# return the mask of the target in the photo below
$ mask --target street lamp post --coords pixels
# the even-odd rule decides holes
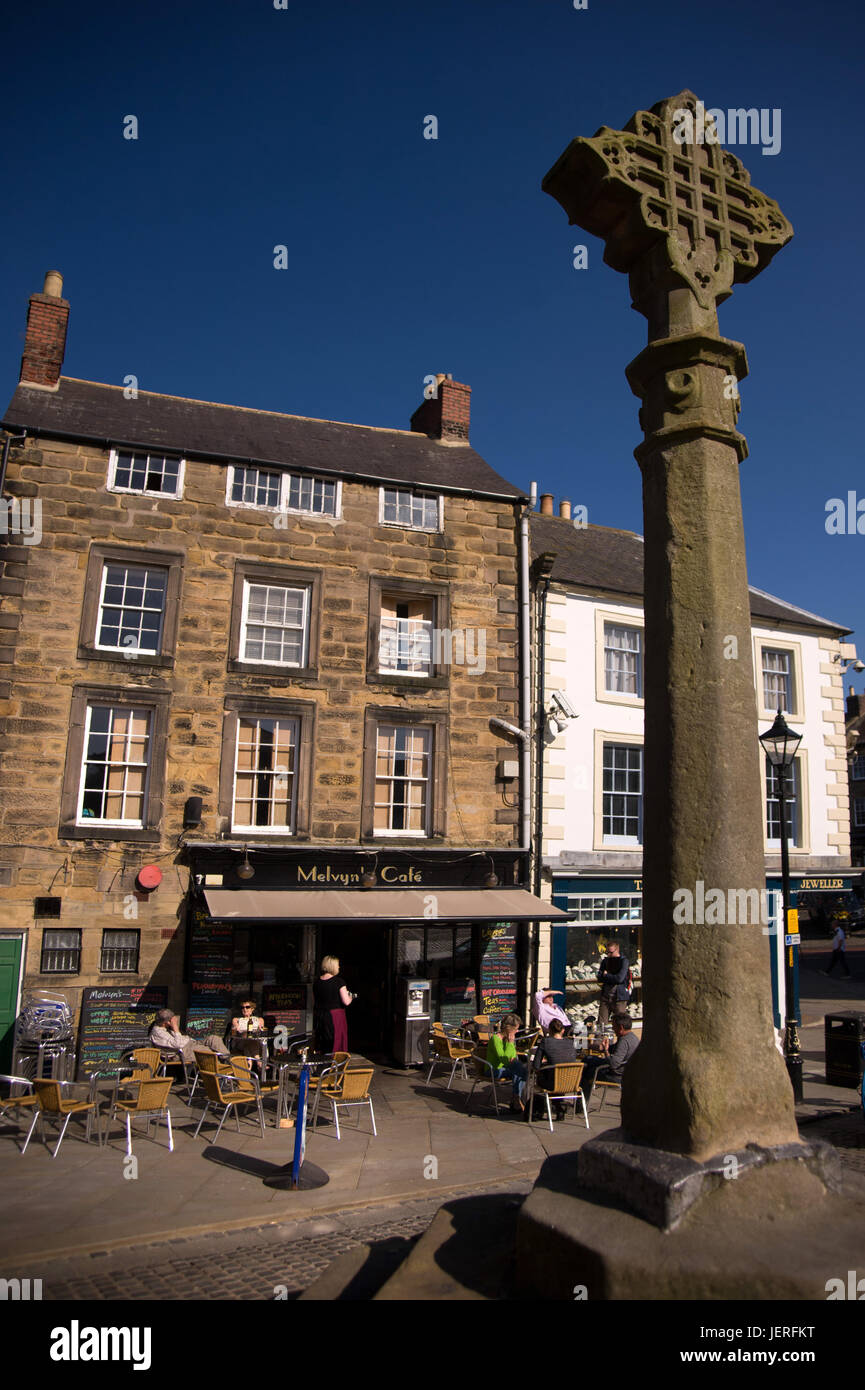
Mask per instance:
[[[793,974],[793,947],[786,944],[790,895],[786,786],[787,773],[793,762],[802,739],[788,727],[779,708],[772,728],[760,736],[760,742],[771,764],[775,768],[778,787],[780,828],[782,895],[782,930],[785,936],[784,960],[785,964],[785,1060],[796,1102],[802,1102],[802,1063],[800,1047],[798,1011],[795,998]]]

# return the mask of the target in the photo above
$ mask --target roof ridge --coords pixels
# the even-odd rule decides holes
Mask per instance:
[[[447,447],[452,447],[454,442],[464,447],[472,448],[468,441],[442,441],[423,433],[409,429],[363,424],[357,422],[332,420],[321,417],[310,417],[284,412],[269,411],[260,408],[206,400],[202,399],[139,389],[136,396],[151,396],[160,399],[176,401],[270,417],[318,423],[323,423],[384,433],[392,433],[404,437],[426,440],[435,443],[445,443]],[[59,380],[98,387],[105,390],[122,392],[127,389],[123,386],[70,377],[63,375]]]

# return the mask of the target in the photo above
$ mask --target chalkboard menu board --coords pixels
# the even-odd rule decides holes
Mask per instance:
[[[95,1071],[104,1077],[120,1065],[123,1053],[133,1048],[146,1045],[149,1028],[157,1011],[167,1006],[167,987],[113,986],[86,988],[83,992],[79,1037],[78,1077],[83,1078]]]
[[[459,1024],[465,1019],[472,1019],[476,1013],[476,987],[474,979],[457,979],[452,981],[444,981],[439,983],[439,1021],[445,1024]]]
[[[231,1009],[227,1007],[213,1009],[206,1007],[190,1007],[187,1011],[185,1031],[188,1036],[195,1040],[202,1040],[212,1034],[222,1037],[226,1032],[229,1026],[231,1017]]]
[[[306,1029],[307,1001],[307,988],[303,983],[280,988],[268,986],[263,989],[261,1013],[272,1028],[285,1027],[289,1035],[305,1033]]]
[[[481,1012],[486,1015],[500,1016],[515,1009],[517,989],[516,932],[514,923],[498,923],[482,928],[481,991]]]
[[[189,1001],[190,1011],[211,1010],[230,1012],[232,991],[232,968],[233,928],[231,924],[214,923],[201,909],[195,909],[191,915],[189,961],[190,974]]]

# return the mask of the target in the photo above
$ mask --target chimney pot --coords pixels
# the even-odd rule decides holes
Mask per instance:
[[[560,505],[560,518],[571,520],[571,504],[570,500],[562,499]]]
[[[554,515],[554,499],[553,494],[542,494],[540,498],[540,515],[550,516]]]
[[[20,383],[29,387],[57,391],[65,352],[69,305],[62,297],[62,275],[56,271],[50,271],[45,274],[43,291],[30,296],[24,349],[19,377]]]

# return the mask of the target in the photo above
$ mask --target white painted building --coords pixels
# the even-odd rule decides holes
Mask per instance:
[[[643,682],[642,539],[633,533],[598,527],[576,528],[567,517],[533,514],[531,524],[536,573],[545,567],[538,557],[555,554],[548,585],[541,579],[535,589],[535,631],[544,648],[543,668],[535,661],[536,709],[546,712],[543,759],[536,759],[535,824],[542,826],[539,885],[542,895],[579,914],[579,922],[540,931],[537,982],[565,990],[571,1009],[594,996],[577,978],[593,978],[599,953],[614,939],[635,965],[640,950],[643,784]],[[791,728],[803,736],[792,779],[788,779],[791,879],[810,911],[825,900],[803,895],[851,890],[849,793],[845,744],[843,669],[856,650],[844,641],[850,630],[751,588],[752,646],[758,731],[769,728],[780,705]],[[762,769],[764,804],[764,847],[768,890],[780,883],[780,821],[775,780],[758,745],[755,732],[754,756]],[[553,698],[557,691],[578,717],[568,719]],[[741,657],[731,639],[730,660]]]

